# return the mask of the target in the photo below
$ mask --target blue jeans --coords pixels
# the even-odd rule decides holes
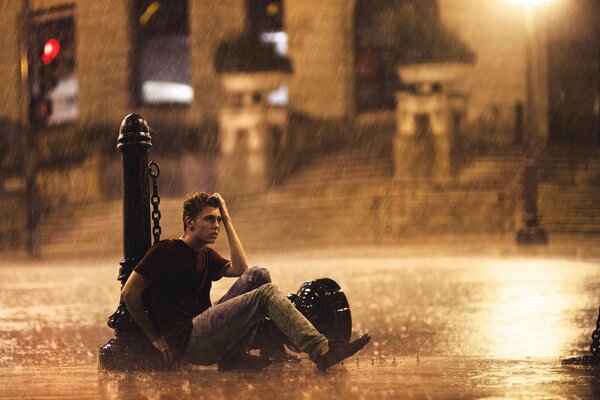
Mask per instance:
[[[186,353],[186,360],[196,364],[209,365],[218,362],[225,354],[237,351],[242,351],[244,346],[251,340],[259,323],[267,316],[271,319],[274,323],[298,349],[309,354],[309,358],[314,361],[321,353],[327,342],[326,337],[318,332],[310,322],[300,313],[283,293],[279,290],[277,286],[271,283],[268,271],[264,268],[254,267],[244,273],[215,305],[193,319],[193,329]]]

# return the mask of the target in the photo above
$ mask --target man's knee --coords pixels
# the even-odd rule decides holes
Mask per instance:
[[[272,297],[277,293],[279,292],[279,288],[274,284],[269,282],[262,285],[257,289],[256,290],[260,297],[264,299],[268,299]]]
[[[266,284],[271,282],[271,280],[269,272],[266,268],[254,266],[249,269],[248,272],[250,274],[251,278],[252,281],[260,285]]]

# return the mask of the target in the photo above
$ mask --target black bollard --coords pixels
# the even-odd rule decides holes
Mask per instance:
[[[148,164],[148,151],[151,146],[151,137],[147,123],[139,114],[129,114],[123,121],[120,127],[117,146],[122,152],[123,190],[123,247],[124,259],[120,262],[119,279],[122,288],[136,265],[151,246]],[[159,352],[155,351],[148,340],[132,319],[124,303],[121,301],[115,313],[108,318],[108,326],[115,330],[115,336],[99,349],[98,367],[102,370],[139,370],[162,369],[166,367]]]

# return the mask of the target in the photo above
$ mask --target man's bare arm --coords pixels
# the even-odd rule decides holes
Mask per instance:
[[[221,195],[215,192],[214,196],[218,198],[220,203],[220,210],[223,223],[227,234],[231,256],[231,262],[227,268],[222,272],[223,276],[230,277],[240,277],[248,268],[248,266],[244,250],[241,242],[235,230],[225,202]]]
[[[173,354],[168,344],[163,336],[158,331],[151,321],[145,311],[142,299],[142,292],[149,286],[150,282],[137,272],[133,271],[128,279],[121,292],[121,297],[128,309],[132,317],[136,323],[152,343],[153,346],[162,353],[164,358],[167,363],[173,362]]]

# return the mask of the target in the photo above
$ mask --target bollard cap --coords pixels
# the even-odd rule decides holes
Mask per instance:
[[[118,149],[127,144],[141,144],[150,147],[151,145],[151,140],[150,129],[145,119],[140,114],[129,114],[123,120],[119,129],[118,146],[117,144]]]
[[[303,283],[295,295],[287,296],[297,309],[323,334],[330,340],[346,343],[350,341],[352,330],[352,326],[350,308],[348,301],[340,286],[334,280],[327,278],[322,278]]]

